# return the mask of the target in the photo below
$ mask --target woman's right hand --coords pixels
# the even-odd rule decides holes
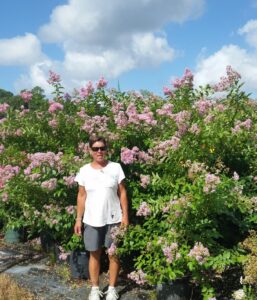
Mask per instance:
[[[82,221],[80,220],[76,220],[76,222],[74,228],[74,233],[79,236],[81,236]]]

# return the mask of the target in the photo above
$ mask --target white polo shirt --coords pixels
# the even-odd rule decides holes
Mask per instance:
[[[120,204],[120,200],[117,193],[118,189],[118,185],[125,177],[124,173],[120,164],[113,162],[109,161],[105,167],[101,169],[94,169],[90,163],[85,165],[80,169],[78,174],[76,175],[75,180],[79,185],[84,186],[87,193],[87,196],[85,200],[85,210],[83,218],[83,222],[87,224],[95,227],[99,227],[104,226],[107,224],[111,224],[121,222],[122,217],[122,213]]]

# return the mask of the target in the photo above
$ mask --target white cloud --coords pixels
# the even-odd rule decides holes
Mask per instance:
[[[18,92],[22,90],[23,89],[30,89],[36,86],[41,86],[39,87],[43,88],[46,93],[46,94],[50,94],[53,90],[47,82],[47,80],[49,76],[49,70],[52,69],[56,69],[58,66],[54,64],[49,60],[45,60],[38,63],[33,64],[28,70],[28,74],[22,74],[16,82],[15,85],[15,90]]]
[[[78,79],[90,80],[89,79],[95,80],[104,75],[110,78],[114,78],[127,71],[139,66],[154,66],[166,61],[172,60],[174,56],[174,50],[169,47],[166,39],[162,37],[156,37],[152,34],[142,34],[133,36],[129,49],[123,46],[123,47],[116,49],[108,49],[94,53],[84,51],[86,52],[67,52],[65,58],[63,66],[64,66],[65,72]]]
[[[65,71],[72,77],[82,81],[89,80],[93,80],[97,79],[101,76],[106,76],[109,78],[114,78],[123,72],[131,69],[136,65],[132,58],[127,55],[123,52],[118,50],[116,51],[105,51],[101,53],[97,54],[90,53],[68,52],[65,57],[64,66]]]
[[[238,30],[238,33],[241,35],[246,35],[246,41],[252,46],[256,48],[257,48],[257,20],[249,20],[244,26]]]
[[[175,51],[169,44],[163,28],[167,24],[171,22],[177,22],[181,23],[198,17],[203,13],[205,0],[132,0],[128,1],[112,0],[105,2],[101,0],[69,0],[67,4],[58,6],[54,9],[50,17],[50,21],[39,29],[38,35],[42,42],[58,44],[63,49],[64,60],[59,62],[50,62],[52,69],[61,75],[65,88],[71,88],[74,83],[76,88],[89,80],[97,80],[101,75],[109,79],[116,78],[122,74],[135,68],[157,66],[163,62],[172,61],[175,56]],[[47,77],[45,70],[46,62],[38,60],[29,70],[28,74],[21,76],[16,86],[27,83],[36,83],[42,86],[43,77]]]
[[[133,55],[137,64],[143,66],[150,65],[154,66],[166,61],[171,61],[174,57],[175,51],[169,47],[168,43],[165,37],[158,36],[154,36],[153,34],[150,33],[146,34],[139,34],[133,36],[133,40],[131,46]]]
[[[241,74],[244,85],[243,89],[251,93],[257,93],[256,77],[257,79],[257,53],[256,49],[251,49],[251,50],[239,47],[238,45],[224,45],[220,50],[213,54],[208,57],[204,57],[201,55],[197,63],[195,75],[195,86],[217,83],[221,76],[226,76],[226,66],[231,65],[233,69],[234,69]],[[257,33],[256,23],[251,20],[243,27],[237,32],[242,35],[246,35],[246,40],[249,44],[249,45],[257,47],[256,33]]]
[[[0,39],[0,65],[8,66],[13,65],[29,65],[34,63],[40,59],[42,59],[43,55],[41,51],[41,45],[39,39],[33,34],[28,33],[24,36],[18,36],[14,38],[8,39]]]
[[[203,12],[204,6],[204,0],[158,0],[133,0],[127,1],[113,0],[109,0],[108,3],[101,0],[70,0],[69,4],[56,7],[52,13],[50,22],[41,27],[39,33],[43,40],[49,42],[59,42],[64,44],[69,48],[76,49],[83,46],[89,49],[92,47],[110,47],[115,46],[125,39],[139,33],[156,32],[169,22],[183,22],[189,19],[196,18]]]

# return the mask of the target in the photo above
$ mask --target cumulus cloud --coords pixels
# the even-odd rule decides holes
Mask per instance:
[[[70,0],[68,4],[56,7],[52,13],[50,22],[41,27],[39,34],[44,41],[51,42],[60,42],[73,49],[82,46],[90,49],[90,47],[110,47],[115,46],[125,39],[133,34],[151,32],[158,30],[166,24],[170,22],[183,22],[189,19],[196,18],[203,12],[204,4],[204,0],[158,0],[132,0],[128,1],[112,0],[105,3],[101,0]]]
[[[244,26],[238,30],[238,33],[241,35],[245,35],[246,40],[249,44],[255,48],[257,48],[257,20],[249,20]]]
[[[240,73],[242,77],[242,81],[245,83],[244,88],[246,91],[256,93],[257,91],[256,81],[257,75],[257,20],[251,20],[238,30],[238,33],[243,36],[244,36],[249,45],[254,47],[254,49],[242,48],[236,45],[227,45],[223,46],[220,50],[213,54],[207,57],[201,56],[198,62],[196,67],[195,78],[195,86],[204,85],[208,83],[213,84],[218,82],[221,76],[226,76],[226,66],[231,65],[233,69]]]
[[[142,34],[134,35],[131,40],[129,49],[125,46],[115,49],[108,49],[95,53],[84,51],[76,52],[67,50],[64,62],[64,69],[74,77],[84,79],[90,75],[91,79],[95,79],[102,75],[106,75],[110,78],[114,78],[118,76],[122,73],[130,70],[136,67],[153,66],[158,65],[164,61],[168,61],[174,59],[175,51],[169,47],[166,38],[162,37],[157,37],[150,33],[148,34]]]
[[[81,85],[89,80],[97,80],[101,75],[109,79],[116,78],[122,74],[135,68],[157,66],[163,63],[172,61],[176,56],[176,52],[169,43],[164,31],[164,26],[172,21],[180,23],[199,17],[204,11],[205,0],[132,0],[128,1],[112,0],[105,2],[101,0],[70,0],[64,5],[59,5],[53,10],[48,23],[41,26],[38,32],[38,36],[43,43],[52,43],[57,44],[62,48],[64,60],[59,62],[39,60],[30,66],[28,74],[20,77],[15,87],[34,83],[41,86],[46,86],[41,82],[48,77],[45,68],[50,64],[53,70],[61,75],[65,87],[72,87],[72,84]]]
[[[59,70],[60,64],[47,59],[46,59],[32,65],[28,68],[28,72],[26,74],[22,74],[15,83],[15,87],[16,91],[20,91],[23,89],[30,89],[36,86],[39,86],[44,89],[45,93],[49,95],[50,95],[53,90],[49,84],[48,85],[47,80],[49,77],[49,70],[53,69],[54,70]]]
[[[121,74],[132,69],[147,66],[156,66],[164,62],[173,61],[176,52],[169,44],[167,38],[163,30],[163,26],[170,22],[183,22],[189,19],[195,18],[202,14],[204,7],[204,0],[183,0],[179,1],[173,0],[133,0],[125,2],[118,0],[110,0],[105,4],[100,0],[91,1],[89,0],[70,0],[68,4],[59,6],[54,9],[51,15],[50,22],[42,26],[39,30],[39,35],[42,40],[47,43],[59,43],[63,48],[64,53],[63,70],[66,74],[69,74],[73,81],[96,79],[101,75],[105,76],[110,79],[118,77]]]
[[[41,50],[41,44],[39,40],[35,35],[28,33],[23,36],[19,36],[9,39],[0,39],[0,53],[1,51],[0,60],[0,65],[8,66],[9,65],[30,65],[36,62],[44,57],[44,56]]]

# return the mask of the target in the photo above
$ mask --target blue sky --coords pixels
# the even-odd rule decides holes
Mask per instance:
[[[185,68],[191,69],[195,76],[195,85],[217,82],[225,73],[226,66],[230,65],[243,76],[241,81],[245,82],[244,89],[256,96],[257,92],[257,0],[132,0],[128,1],[114,0],[105,1],[101,0],[8,0],[0,2],[0,88],[17,93],[22,89],[29,89],[37,85],[41,86],[47,93],[51,91],[46,81],[50,69],[61,75],[66,91],[84,86],[88,80],[96,81],[102,75],[109,81],[109,87],[117,87],[119,81],[122,90],[136,90],[145,89],[161,95],[163,86],[170,86],[173,79],[182,76]]]

